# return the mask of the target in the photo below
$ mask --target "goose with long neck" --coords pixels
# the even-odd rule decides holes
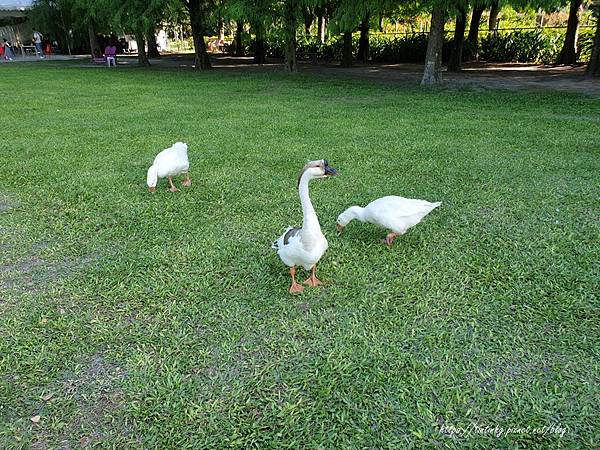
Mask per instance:
[[[353,206],[348,208],[338,216],[336,227],[340,233],[348,223],[355,219],[363,222],[367,222],[379,225],[390,230],[383,242],[389,246],[391,246],[396,237],[402,235],[409,229],[416,225],[428,214],[434,209],[440,206],[442,202],[431,203],[424,200],[412,199],[396,196],[386,196],[373,201],[363,208],[359,206]]]
[[[301,202],[303,217],[302,227],[288,227],[273,245],[282,261],[290,268],[292,282],[289,293],[302,292],[304,288],[296,280],[296,266],[302,266],[307,270],[311,270],[311,276],[303,283],[314,287],[323,283],[316,278],[316,265],[322,257],[328,246],[327,241],[321,230],[319,221],[309,196],[309,180],[337,175],[336,170],[330,167],[326,160],[318,160],[307,163],[300,173],[297,185]]]

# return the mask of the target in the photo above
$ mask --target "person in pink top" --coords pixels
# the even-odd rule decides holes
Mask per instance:
[[[116,47],[114,44],[110,44],[105,47],[104,53],[108,67],[111,67],[111,63],[115,68],[116,66],[116,51],[117,53]]]

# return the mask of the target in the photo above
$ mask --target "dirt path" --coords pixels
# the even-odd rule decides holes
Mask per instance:
[[[531,90],[552,90],[574,92],[600,97],[600,80],[584,77],[585,66],[547,66],[532,64],[502,64],[466,63],[462,73],[444,73],[445,84],[450,87],[472,86],[486,89]],[[406,82],[418,84],[422,76],[423,66],[418,64],[378,64],[360,65],[350,68],[342,68],[336,63],[316,63],[300,62],[300,72],[319,74],[329,76],[339,76],[385,82]],[[251,58],[239,58],[224,56],[212,56],[213,67],[218,70],[281,71],[283,66],[280,62],[261,66],[253,65]],[[155,60],[154,64],[158,66],[192,66],[192,61],[190,57],[178,56]]]
[[[466,63],[462,73],[452,73],[444,72],[444,82],[447,87],[456,88],[467,86],[483,89],[528,90],[541,91],[548,90],[572,92],[600,97],[600,79],[589,79],[584,76],[585,66],[546,66],[534,64],[517,63],[505,64]],[[300,72],[336,77],[370,80],[388,83],[401,83],[418,84],[421,79],[423,66],[419,64],[381,64],[375,63],[366,65],[358,64],[351,68],[341,68],[337,62],[319,62],[315,64],[304,61],[299,61]],[[223,55],[211,55],[213,70],[253,72],[275,72],[283,70],[283,62],[271,59],[272,63],[260,66],[253,64],[251,57],[234,57]],[[151,61],[152,66],[166,68],[193,68],[193,58],[191,54],[166,55]],[[137,66],[137,58],[130,56],[118,57],[119,66]],[[82,59],[82,66],[106,69],[106,66],[89,64],[87,59]]]

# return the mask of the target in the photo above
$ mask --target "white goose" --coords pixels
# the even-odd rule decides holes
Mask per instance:
[[[337,175],[336,169],[329,167],[327,160],[318,160],[307,163],[299,174],[297,187],[299,191],[303,213],[303,224],[301,228],[289,227],[285,231],[273,245],[282,261],[290,268],[292,282],[289,293],[301,292],[305,289],[295,281],[296,265],[302,266],[307,270],[312,270],[311,275],[304,283],[314,287],[322,284],[316,277],[316,265],[328,247],[328,243],[321,230],[318,218],[309,197],[309,180],[317,178],[323,178],[328,176]]]
[[[398,196],[386,196],[373,201],[363,208],[358,206],[352,206],[339,215],[336,226],[340,234],[346,225],[354,219],[379,225],[392,231],[384,238],[384,243],[390,247],[396,237],[403,234],[409,229],[417,224],[428,214],[434,209],[440,206],[442,202],[431,203],[424,200],[414,199],[409,199]]]
[[[156,186],[159,178],[168,177],[170,187],[168,190],[171,192],[177,192],[178,190],[173,183],[172,177],[182,174],[187,175],[182,185],[187,187],[191,186],[191,181],[189,175],[188,147],[186,143],[178,142],[171,147],[160,152],[155,158],[152,166],[148,169],[147,176],[147,183],[149,192],[154,193],[156,190]]]

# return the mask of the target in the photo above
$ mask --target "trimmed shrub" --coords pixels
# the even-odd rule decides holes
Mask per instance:
[[[578,60],[586,62],[590,60],[594,44],[594,30],[587,30],[579,33],[578,44]]]
[[[556,62],[564,42],[564,31],[541,29],[506,32],[485,33],[480,40],[477,52],[481,60],[491,62],[525,62],[550,64]],[[400,36],[370,35],[370,57],[372,61],[390,63],[422,63],[425,58],[428,40],[428,33],[415,33]],[[297,54],[302,58],[311,56],[324,60],[338,60],[342,58],[343,41],[341,36],[333,36],[325,45],[316,39],[299,36],[297,43]],[[284,58],[285,42],[281,34],[269,33],[266,39],[267,57]],[[585,31],[580,34],[579,39],[580,60],[585,61],[589,60],[593,44],[593,32]],[[449,56],[452,44],[452,33],[446,32],[444,39],[442,58],[445,62]],[[353,37],[353,53],[356,54],[358,46],[358,37],[356,33]],[[465,40],[463,53],[469,55],[469,43]],[[254,49],[254,40],[248,43],[249,55]]]
[[[480,59],[490,62],[528,62],[550,64],[556,61],[561,50],[564,40],[564,34],[559,32],[539,30],[526,30],[524,31],[515,31],[508,33],[499,32],[486,34],[480,41],[479,53]]]

